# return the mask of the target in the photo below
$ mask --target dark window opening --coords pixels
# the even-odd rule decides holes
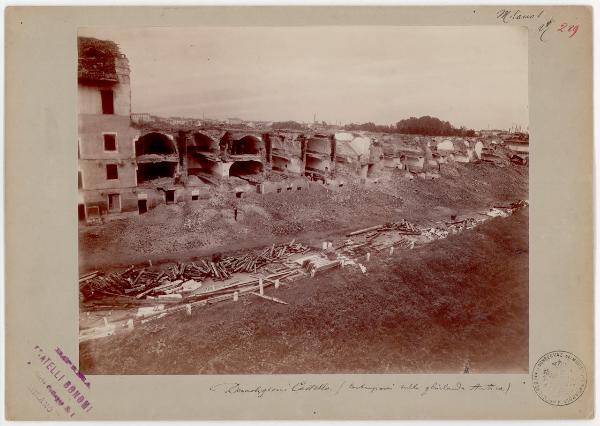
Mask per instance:
[[[107,151],[116,151],[116,135],[112,134],[105,134],[103,135],[104,139],[104,150]]]
[[[242,196],[243,192],[236,192],[236,198],[242,198]]]
[[[80,171],[78,171],[78,189],[81,189],[83,185],[82,184],[82,172]]]
[[[193,194],[191,198],[194,201],[199,200],[199,195],[197,194]]]
[[[166,198],[166,202],[167,204],[171,204],[175,202],[175,190],[166,190],[165,192]]]
[[[84,221],[85,219],[85,208],[84,204],[78,204],[78,220],[80,221]]]
[[[107,179],[111,180],[112,179],[118,179],[118,172],[117,165],[115,164],[107,164],[106,167],[106,173]]]
[[[101,90],[102,113],[105,114],[114,114],[114,95],[112,90]]]
[[[288,187],[287,190],[287,191],[291,191],[293,188],[292,187]]]
[[[138,208],[139,214],[143,214],[147,212],[147,200],[145,199],[138,199]]]
[[[299,191],[302,190],[302,187],[297,187],[298,192]]]
[[[345,184],[341,183],[340,182],[339,187],[343,187],[344,185]]]
[[[108,194],[108,210],[111,211],[120,211],[121,207],[120,198],[120,194]]]
[[[281,193],[282,191],[281,187],[280,189],[279,187],[277,190],[277,193]]]
[[[375,168],[373,164],[369,164],[367,170],[367,177],[372,177],[376,169]]]
[[[99,218],[100,216],[100,210],[99,206],[88,206],[86,210],[87,216],[93,218]]]

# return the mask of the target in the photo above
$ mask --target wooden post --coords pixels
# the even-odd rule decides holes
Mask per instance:
[[[366,252],[366,262],[369,262],[370,260],[370,255],[371,255],[369,251],[367,254]]]
[[[127,323],[127,327],[128,329],[132,329],[134,328],[133,319],[129,319]]]
[[[311,278],[315,277],[316,272],[315,269],[311,269],[310,274]]]
[[[233,301],[236,302],[238,301],[239,297],[239,292],[237,291],[236,290],[233,294]]]
[[[322,244],[322,249],[325,250],[327,249],[328,245],[326,241],[323,241]]]
[[[264,295],[264,294],[263,278],[259,277],[259,291],[260,295]]]
[[[192,312],[192,308],[191,304],[186,304],[186,314],[189,316],[191,316]]]
[[[154,266],[152,264],[152,262],[149,258],[148,262],[150,267]]]
[[[108,321],[106,317],[103,317],[104,323],[106,328],[107,326],[108,328],[109,323],[108,325]]]
[[[392,245],[390,248],[390,255],[393,255],[394,251],[394,247]]]
[[[279,279],[275,279],[274,284],[275,289],[278,289],[280,285],[280,283]]]
[[[331,241],[327,242],[327,247],[328,249],[332,249],[332,245],[333,245]]]

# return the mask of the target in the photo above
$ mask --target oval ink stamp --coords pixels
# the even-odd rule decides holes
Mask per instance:
[[[566,351],[554,351],[545,354],[538,360],[533,369],[532,374],[532,381],[535,392],[542,400],[549,404],[559,406],[569,405],[574,402],[582,395],[586,388],[587,382],[587,376],[585,368],[581,360],[571,353]]]

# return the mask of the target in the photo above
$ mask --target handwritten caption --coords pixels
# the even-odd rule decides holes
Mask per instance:
[[[59,346],[49,353],[38,345],[33,348],[33,359],[26,362],[31,370],[33,376],[31,381],[27,384],[27,388],[45,412],[50,413],[59,418],[76,418],[82,414],[91,412],[93,408],[88,396],[92,384],[86,377],[63,351]]]
[[[210,391],[226,395],[250,395],[262,399],[265,395],[287,393],[293,394],[306,393],[324,393],[337,395],[350,392],[372,394],[376,393],[399,392],[412,393],[422,398],[435,393],[445,392],[468,393],[483,393],[505,395],[509,393],[511,386],[510,382],[502,384],[494,383],[478,383],[466,384],[461,382],[447,383],[433,382],[427,385],[416,383],[371,384],[356,382],[348,382],[344,381],[337,383],[326,382],[316,383],[303,381],[295,383],[276,386],[271,386],[251,384],[251,385],[234,382],[219,383],[210,387]]]
[[[574,22],[567,22],[554,19],[554,17],[548,17],[544,9],[534,12],[524,12],[519,9],[507,9],[503,8],[498,10],[496,14],[496,18],[503,23],[533,22],[536,21],[540,23],[537,29],[540,41],[547,42],[553,33],[559,33],[564,37],[572,38],[576,35],[580,28],[579,24]]]

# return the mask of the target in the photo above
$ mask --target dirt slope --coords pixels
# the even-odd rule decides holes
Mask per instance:
[[[524,209],[507,218],[495,218],[476,228],[413,250],[399,251],[393,256],[381,255],[371,259],[366,276],[351,268],[333,271],[311,280],[298,281],[291,286],[266,292],[291,303],[287,306],[257,298],[223,303],[194,311],[191,317],[177,314],[137,328],[130,333],[83,343],[80,349],[80,367],[87,374],[224,374],[259,373],[462,372],[468,360],[472,372],[526,372],[528,367],[528,211]],[[427,192],[427,182],[416,183],[423,192]],[[480,202],[483,198],[476,197],[466,204]],[[413,215],[420,211],[419,205],[413,205]],[[430,205],[438,203],[437,199],[424,202]]]

